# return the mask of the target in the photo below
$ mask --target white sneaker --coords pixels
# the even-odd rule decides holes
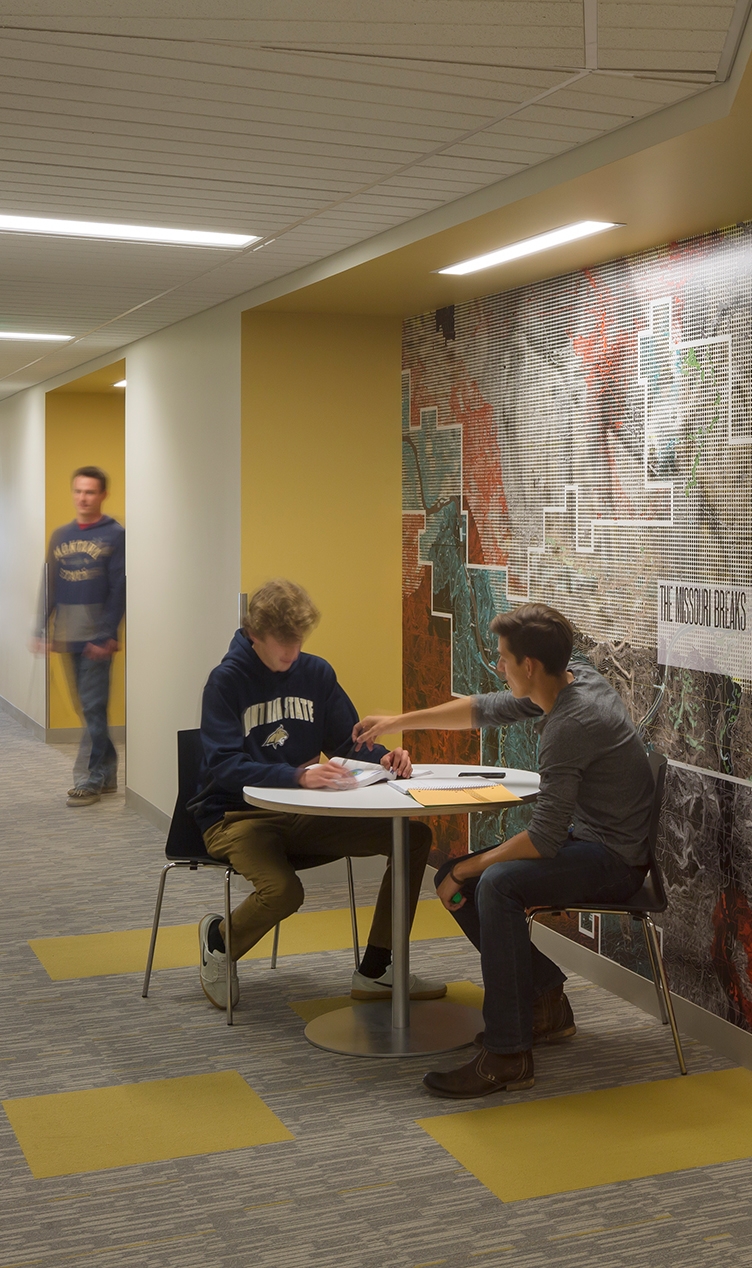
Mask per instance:
[[[216,913],[210,913],[203,918],[199,925],[200,965],[200,978],[203,991],[215,1007],[225,1010],[227,1006],[226,971],[226,954],[218,951],[208,951],[208,935],[210,927],[215,921],[221,921],[222,917]],[[231,968],[232,1007],[237,1006],[239,999],[239,985],[236,965],[233,961]]]
[[[361,1000],[392,999],[393,969],[391,964],[379,979],[368,978],[356,970],[352,976],[351,998]],[[423,979],[412,973],[409,978],[410,1000],[429,1000],[442,998],[447,992],[447,984]]]

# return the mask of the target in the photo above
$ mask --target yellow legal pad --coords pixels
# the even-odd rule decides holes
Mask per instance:
[[[511,1202],[738,1160],[752,1156],[752,1070],[734,1069],[553,1098],[522,1102],[420,1119],[417,1123],[502,1201]]]
[[[425,807],[444,805],[456,805],[465,804],[477,806],[478,802],[492,804],[520,802],[521,798],[510,791],[502,784],[469,789],[443,789],[439,790],[421,789],[411,789],[410,793],[414,800]]]
[[[34,939],[28,943],[51,979],[56,981],[144,971],[151,929],[136,929],[84,935]],[[294,955],[349,948],[352,944],[349,908],[295,913],[281,924],[279,955]],[[154,969],[198,966],[197,924],[160,927],[155,954]],[[461,930],[439,901],[430,899],[419,902],[411,935],[412,941],[461,936]],[[243,959],[264,959],[271,955],[272,937],[270,932]],[[371,922],[374,907],[358,907],[359,928],[366,934]]]
[[[294,1001],[290,1001],[290,1006],[307,1024],[317,1017],[336,1010],[352,1006],[370,1007],[368,1001],[354,1001],[350,995],[343,996]],[[447,995],[443,998],[448,1002],[481,1009],[483,1004],[484,993],[482,988],[469,981],[460,981],[448,984]]]
[[[35,1179],[96,1171],[293,1140],[292,1134],[236,1071],[221,1072],[9,1100],[1,1102]]]

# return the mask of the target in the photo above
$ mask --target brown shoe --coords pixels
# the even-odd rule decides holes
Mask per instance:
[[[453,1099],[473,1099],[506,1090],[511,1091],[527,1089],[534,1085],[534,1068],[531,1050],[514,1054],[496,1054],[482,1048],[480,1052],[468,1063],[452,1071],[446,1072],[433,1071],[426,1074],[423,1083],[428,1092],[435,1096]]]
[[[568,997],[564,993],[562,984],[547,992],[534,1001],[533,1010],[533,1045],[561,1042],[575,1035],[576,1027],[572,1010]]]
[[[537,1046],[544,1043],[557,1043],[576,1035],[576,1027],[570,1003],[561,985],[535,999],[533,1006],[533,1045]],[[474,1045],[479,1048],[483,1046],[485,1032],[481,1031],[475,1036]]]

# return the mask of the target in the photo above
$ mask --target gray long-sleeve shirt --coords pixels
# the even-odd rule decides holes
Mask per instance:
[[[528,698],[517,699],[509,691],[476,696],[473,701],[473,721],[476,726],[497,726],[532,717],[540,718],[541,737],[539,750],[540,790],[527,831],[541,857],[553,857],[565,842],[570,828],[575,839],[600,842],[630,865],[645,865],[648,859],[646,842],[654,788],[654,783],[648,760],[633,723],[615,689],[590,665],[571,661],[568,668],[575,680],[561,691],[548,715]]]

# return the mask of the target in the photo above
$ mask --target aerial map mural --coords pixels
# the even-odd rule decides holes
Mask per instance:
[[[680,995],[752,1031],[752,225],[745,224],[569,275],[407,320],[403,336],[403,484],[404,708],[419,708],[458,695],[501,689],[488,624],[493,614],[526,599],[546,601],[566,612],[576,629],[576,655],[589,658],[620,692],[646,743],[670,757],[660,851],[671,898],[669,912],[659,920],[672,988]],[[531,723],[477,733],[417,733],[408,739],[419,760],[477,761],[535,768],[537,736]],[[590,948],[649,977],[641,935],[616,918],[563,919],[557,927]],[[489,843],[522,827],[529,812],[520,807],[503,815],[439,820],[435,849],[444,857]]]

